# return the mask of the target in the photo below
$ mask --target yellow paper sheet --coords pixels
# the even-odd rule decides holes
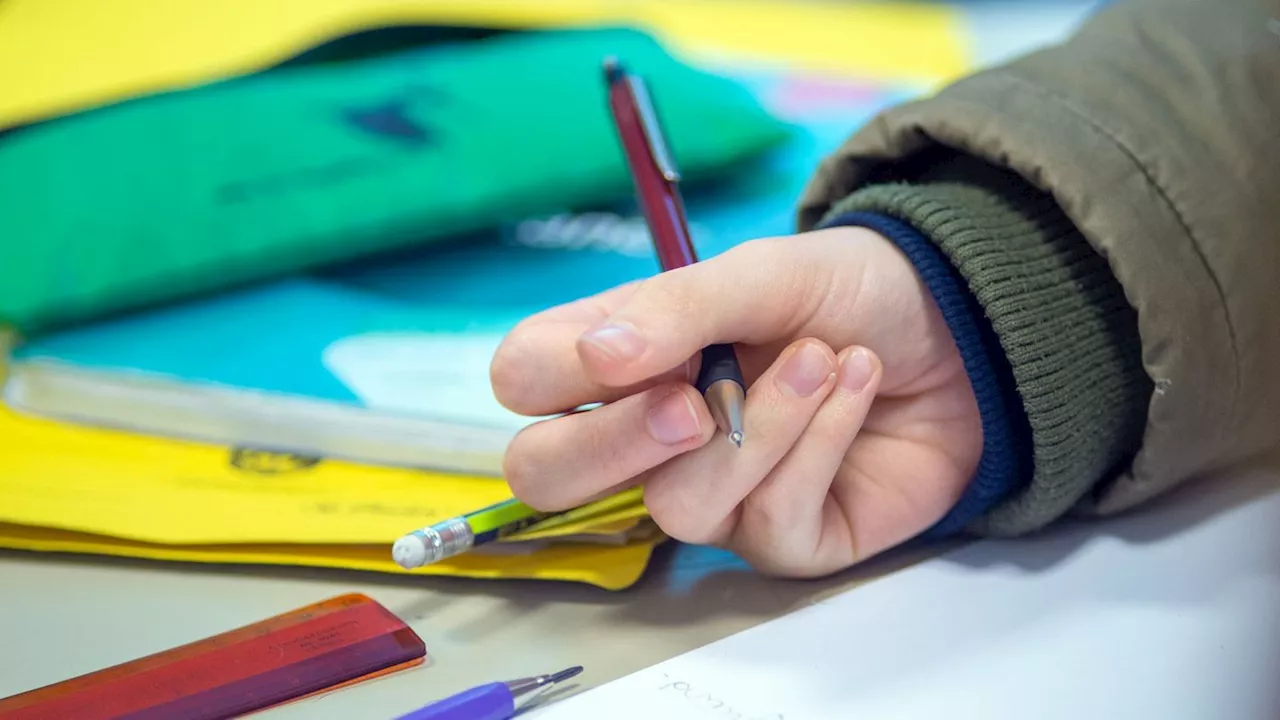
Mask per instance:
[[[526,554],[498,554],[472,553],[413,571],[405,571],[392,561],[385,545],[282,545],[260,544],[210,545],[166,545],[134,542],[106,537],[0,523],[0,547],[24,550],[90,554],[208,564],[284,565],[368,571],[383,573],[464,577],[478,579],[532,579],[577,582],[612,590],[624,590],[640,579],[656,546],[666,538],[660,535],[647,537],[616,546],[590,543],[551,545]]]
[[[19,414],[0,408],[0,523],[7,523],[0,546],[42,550],[58,549],[209,562],[266,562],[403,572],[390,561],[390,543],[409,530],[510,498],[509,488],[500,480],[240,450],[66,424]],[[589,543],[548,547],[523,556],[472,556],[417,572],[582,581],[606,587],[640,576],[655,540],[617,546]],[[597,503],[581,520],[536,527],[512,540],[622,534],[648,516],[638,493]]]
[[[0,127],[34,121],[123,99],[252,72],[277,63],[327,39],[388,24],[427,23],[512,27],[631,25],[652,33],[677,52],[848,73],[890,81],[933,83],[953,78],[969,66],[970,57],[959,12],[942,4],[886,2],[803,2],[799,0],[338,0],[219,0],[215,2],[177,2],[170,0],[5,0],[0,1],[0,78],[4,78],[4,92],[0,94]]]

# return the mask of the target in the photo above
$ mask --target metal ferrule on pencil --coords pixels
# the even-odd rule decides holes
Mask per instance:
[[[454,518],[416,530],[397,540],[392,551],[393,559],[404,568],[409,569],[431,564],[468,551],[472,548],[475,542],[475,535],[468,522],[463,518]]]

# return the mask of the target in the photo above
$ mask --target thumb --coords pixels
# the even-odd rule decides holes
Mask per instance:
[[[704,262],[660,274],[641,283],[625,303],[616,308],[607,319],[584,332],[577,341],[577,351],[586,374],[597,383],[617,387],[637,383],[681,365],[709,345],[720,343],[762,344],[793,334],[805,320],[800,311],[818,289],[793,248],[787,253],[786,238],[750,241]]]

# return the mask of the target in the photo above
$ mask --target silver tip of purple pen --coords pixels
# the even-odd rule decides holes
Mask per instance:
[[[578,675],[583,672],[583,666],[575,666],[554,674],[549,677],[549,684],[559,684]]]

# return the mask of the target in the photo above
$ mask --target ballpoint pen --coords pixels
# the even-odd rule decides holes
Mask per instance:
[[[646,87],[640,78],[627,72],[617,59],[609,58],[603,63],[608,92],[608,102],[640,204],[651,234],[662,270],[669,271],[698,262],[678,186],[680,176],[667,145]],[[733,344],[715,344],[702,349],[700,371],[694,385],[703,395],[718,426],[739,448],[744,440],[742,415],[745,398],[745,386]]]
[[[506,500],[458,517],[451,518],[413,531],[399,538],[392,546],[392,559],[404,569],[411,569],[434,563],[468,551],[474,547],[503,539],[523,530],[528,530],[536,526],[543,529],[618,509],[641,501],[643,489],[635,487],[576,508],[558,512],[539,512],[517,500]]]
[[[513,681],[492,683],[476,687],[401,716],[395,720],[508,720],[535,699],[544,695],[548,690],[581,673],[584,668],[577,666],[554,674],[536,676]]]
[[[678,186],[680,176],[670,153],[644,83],[639,77],[627,73],[617,60],[610,58],[603,64],[611,113],[663,272],[698,263]],[[560,516],[575,517],[599,508],[599,502],[618,504],[632,500],[642,489],[635,488],[608,499],[561,513],[539,513],[519,501],[510,500],[416,530],[399,538],[392,546],[392,557],[402,568],[411,569],[440,561]],[[694,385],[704,397],[719,429],[738,447],[744,442],[743,417],[745,386],[733,344],[715,344],[702,349],[700,370]]]

